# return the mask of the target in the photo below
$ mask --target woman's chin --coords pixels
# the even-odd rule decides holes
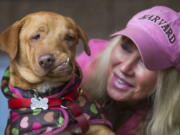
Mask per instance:
[[[125,101],[129,100],[129,95],[128,97],[129,93],[128,91],[121,90],[114,88],[107,88],[107,93],[111,99],[112,99],[116,101]]]

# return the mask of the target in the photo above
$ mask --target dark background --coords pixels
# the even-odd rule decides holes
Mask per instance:
[[[109,39],[109,35],[119,29],[123,28],[129,19],[136,13],[144,9],[149,8],[155,5],[164,5],[174,9],[174,10],[179,11],[180,9],[180,0],[0,0],[0,33],[6,28],[12,24],[19,19],[20,19],[29,13],[39,11],[51,11],[59,13],[72,18],[86,31],[90,39],[93,38],[98,38]],[[1,91],[0,94],[0,134],[3,134],[4,127],[6,123],[6,120],[8,116],[7,103],[5,98],[3,97]],[[8,59],[3,55],[5,54],[0,53],[0,79],[4,70],[4,69],[8,64]],[[78,48],[78,54],[81,50],[81,48]]]
[[[33,12],[46,10],[56,12],[68,16],[72,17],[78,24],[86,30],[90,38],[96,37],[101,38],[107,38],[109,34],[122,27],[123,27],[128,20],[132,16],[139,11],[156,5],[165,5],[170,7],[179,12],[180,6],[180,0],[0,0],[0,19],[1,17],[0,26],[0,31],[4,30],[7,27],[13,23],[27,14]]]

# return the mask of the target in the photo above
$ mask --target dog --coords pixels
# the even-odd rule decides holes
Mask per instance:
[[[85,52],[90,56],[90,50],[87,44],[88,39],[86,34],[83,29],[70,18],[53,12],[43,11],[27,14],[26,16],[13,24],[0,34],[0,50],[6,53],[10,59],[10,64],[6,71],[5,71],[2,83],[2,88],[3,92],[8,99],[9,108],[11,109],[9,118],[5,134],[9,135],[13,134],[34,135],[38,134],[47,135],[59,134],[64,135],[78,134],[91,135],[114,135],[110,128],[110,124],[107,120],[102,118],[101,110],[98,104],[93,102],[85,95],[83,90],[78,88],[81,81],[81,72],[75,60],[75,55],[76,49],[79,39],[82,39]],[[89,115],[83,107],[83,106],[87,105],[90,109],[95,120],[91,120],[91,114]]]

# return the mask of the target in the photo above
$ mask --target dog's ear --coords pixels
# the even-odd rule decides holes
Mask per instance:
[[[71,23],[77,27],[78,33],[79,38],[81,38],[83,42],[85,53],[86,51],[86,54],[90,56],[91,54],[88,44],[88,37],[85,31],[79,26],[74,22],[74,20],[69,17],[66,18],[71,22]]]
[[[77,25],[78,30],[79,34],[79,36],[82,40],[84,45],[84,49],[88,56],[89,55],[90,57],[91,54],[90,49],[88,45],[88,37],[86,33],[81,27]]]
[[[10,60],[13,60],[16,56],[18,50],[19,38],[20,28],[21,30],[23,23],[24,25],[24,21],[23,20],[19,20],[21,21],[18,21],[9,27],[4,31],[0,34],[0,50],[1,50],[7,54],[9,56]]]

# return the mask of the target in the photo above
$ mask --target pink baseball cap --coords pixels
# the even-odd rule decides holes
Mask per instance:
[[[158,70],[165,69],[171,67],[175,67],[180,70],[180,13],[177,12],[167,7],[163,6],[156,6],[149,9],[145,10],[144,10],[138,13],[131,18],[124,29],[113,34],[111,36],[123,35],[129,38],[134,42],[138,49],[140,53],[142,59],[147,68],[151,70]]]

